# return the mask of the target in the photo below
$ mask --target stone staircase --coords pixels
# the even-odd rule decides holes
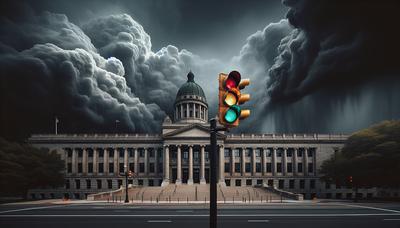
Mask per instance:
[[[209,185],[202,185],[198,184],[190,185],[177,185],[171,184],[163,187],[160,186],[154,187],[130,186],[128,190],[129,200],[137,202],[173,202],[177,203],[186,202],[205,202],[209,201]],[[275,202],[289,199],[284,195],[266,188],[260,187],[245,186],[237,187],[230,187],[218,185],[217,192],[217,200],[221,203],[237,203],[241,202],[245,203],[270,202]],[[114,191],[93,194],[88,196],[88,200],[115,201],[123,201],[125,198],[125,189],[122,188]]]

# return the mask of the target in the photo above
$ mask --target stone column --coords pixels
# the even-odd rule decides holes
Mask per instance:
[[[200,184],[206,184],[205,173],[205,145],[201,145],[201,159],[200,176]]]
[[[109,168],[108,170],[109,164],[109,153],[108,148],[105,148],[104,150],[103,157],[104,155],[103,160],[104,174],[107,175],[109,174]]]
[[[276,174],[276,156],[277,148],[274,147],[272,153],[272,159],[271,164],[272,162],[271,166],[272,170],[272,175],[275,176]]]
[[[147,177],[149,174],[149,159],[148,152],[148,148],[144,148],[144,172]]]
[[[284,148],[283,152],[282,163],[282,174],[285,176],[287,173],[287,148]]]
[[[128,154],[128,148],[124,148],[124,172],[128,172],[129,171],[129,167]]]
[[[93,148],[93,175],[97,175],[98,173],[98,148]]]
[[[304,176],[308,176],[308,157],[307,152],[308,154],[308,149],[306,148],[304,149],[303,160],[304,161],[303,164],[304,162],[303,167],[303,172]]]
[[[294,175],[297,176],[298,174],[298,157],[297,152],[298,154],[298,148],[294,148],[293,153],[294,153],[293,156],[293,165],[294,163],[293,167]]]
[[[252,176],[255,176],[256,174],[256,148],[252,148],[252,152],[251,156],[252,155],[251,159],[252,169]]]
[[[114,151],[114,156],[113,160],[114,168],[114,174],[115,176],[119,176],[119,151],[117,147],[117,149],[113,148],[112,150]]]
[[[82,172],[85,176],[87,174],[88,170],[88,158],[87,149],[85,148],[81,149],[83,150],[82,153]]]
[[[189,176],[187,184],[189,185],[193,185],[193,145],[189,145]]]
[[[181,103],[180,106],[181,110],[180,108],[181,115],[180,119],[182,119],[184,115],[183,109],[183,105]]]
[[[235,150],[237,150],[237,148],[233,148],[232,150],[231,148],[231,176],[234,176],[235,172]]]
[[[265,176],[267,172],[266,165],[266,150],[267,150],[266,148],[262,148],[262,175]]]
[[[157,177],[158,173],[158,148],[154,148],[154,173]]]
[[[242,168],[241,171],[241,175],[244,176],[245,176],[245,160],[246,152],[246,148],[242,148],[242,152],[241,163],[242,164],[241,167]]]
[[[133,148],[134,152],[134,173],[137,177],[139,174],[139,161],[138,154],[138,150],[137,148]]]
[[[72,174],[75,175],[77,174],[77,165],[78,167],[77,160],[77,150],[74,148],[72,148],[72,162],[71,160],[72,164]]]
[[[164,168],[163,166],[164,178],[162,184],[162,186],[165,186],[169,184],[169,168],[170,170],[169,163],[169,147],[170,146],[166,145],[164,147]]]
[[[181,145],[177,145],[177,175],[176,184],[178,185],[182,183],[182,175],[181,158]]]
[[[225,162],[224,151],[224,147],[225,146],[221,145],[219,147],[219,183],[223,185],[225,185],[224,174],[224,166]]]

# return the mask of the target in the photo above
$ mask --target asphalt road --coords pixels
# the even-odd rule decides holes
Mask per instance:
[[[126,227],[187,227],[191,228],[208,227],[208,209],[206,205],[152,206],[97,203],[80,203],[74,202],[67,204],[24,204],[0,205],[0,227],[55,227],[59,228],[68,227],[78,228],[83,227],[107,228]],[[382,228],[387,227],[400,228],[400,203],[372,204],[361,204],[332,202],[330,203],[297,203],[271,204],[259,206],[242,206],[236,205],[220,206],[218,217],[218,228],[228,228],[284,227],[296,228],[301,227],[316,227],[320,228],[337,227],[343,228],[350,227],[377,227]]]

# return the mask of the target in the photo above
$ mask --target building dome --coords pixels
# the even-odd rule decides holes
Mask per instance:
[[[206,123],[208,118],[208,106],[205,95],[203,90],[194,80],[194,74],[190,71],[187,76],[187,82],[182,85],[178,91],[175,102],[175,109],[174,118],[175,122],[196,123]]]
[[[187,95],[191,95],[196,96],[203,98],[206,102],[206,98],[203,90],[194,80],[194,74],[190,71],[187,76],[188,79],[187,82],[182,85],[178,91],[177,95],[177,99],[180,97]]]

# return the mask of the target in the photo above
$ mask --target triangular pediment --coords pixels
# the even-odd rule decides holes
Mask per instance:
[[[192,124],[167,133],[163,135],[163,138],[208,138],[210,137],[209,128],[205,126],[198,124]],[[224,135],[219,133],[217,133],[217,137],[224,137]]]

